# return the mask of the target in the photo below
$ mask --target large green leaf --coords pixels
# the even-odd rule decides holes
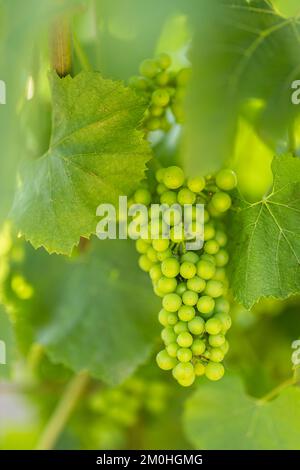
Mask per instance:
[[[231,222],[231,285],[236,299],[247,307],[251,307],[259,298],[269,296],[284,298],[300,292],[300,212],[299,208],[300,194],[300,160],[290,156],[274,157],[272,168],[274,178],[273,187],[271,193],[260,201],[251,204],[241,198]]]
[[[19,231],[35,248],[43,246],[50,252],[70,254],[73,247],[77,245],[81,236],[88,237],[95,232],[97,222],[96,209],[99,204],[105,202],[117,204],[119,195],[126,195],[133,191],[143,177],[146,163],[150,157],[150,151],[141,131],[136,130],[144,111],[144,103],[131,90],[124,87],[121,83],[103,79],[98,72],[82,72],[73,79],[69,76],[61,79],[53,72],[50,77],[53,100],[53,122],[52,135],[49,150],[39,159],[27,165],[23,173],[14,204],[12,215]]]
[[[193,75],[186,109],[187,117],[187,127],[184,145],[186,165],[189,171],[203,173],[217,170],[232,154],[238,116],[248,109],[248,118],[253,120],[260,134],[274,148],[287,149],[287,128],[300,108],[291,104],[291,82],[299,77],[300,25],[296,18],[283,18],[272,9],[270,2],[259,0],[252,1],[240,0],[213,0],[199,3],[199,16],[195,15],[197,23],[192,53]],[[255,113],[249,116],[249,104],[251,109],[255,108]]]
[[[187,401],[184,416],[184,424],[187,436],[195,448],[226,450],[230,449],[241,450],[300,449],[300,389],[295,387],[288,388],[275,399],[269,402],[256,400],[246,394],[239,379],[226,377],[218,383],[203,383]]]

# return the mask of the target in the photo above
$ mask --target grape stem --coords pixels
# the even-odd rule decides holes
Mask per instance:
[[[295,376],[293,376],[288,379],[280,384],[269,392],[264,396],[258,400],[259,403],[264,404],[269,401],[271,400],[281,393],[284,389],[297,384],[298,380]]]
[[[72,65],[71,37],[69,21],[67,17],[63,16],[56,19],[53,24],[52,29],[50,33],[50,46],[52,62],[53,67],[56,71],[59,76],[63,77],[71,73]]]
[[[74,376],[69,383],[66,388],[43,432],[36,446],[36,450],[49,450],[53,449],[60,435],[87,387],[89,382],[89,375],[87,372],[83,371]]]

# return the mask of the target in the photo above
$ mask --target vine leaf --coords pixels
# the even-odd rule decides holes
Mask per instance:
[[[260,298],[270,296],[282,299],[300,292],[300,211],[299,207],[300,199],[300,160],[288,155],[274,158],[272,163],[273,181],[273,188],[270,194],[258,202],[251,204],[240,198],[239,206],[233,216],[231,223],[232,236],[230,249],[231,253],[230,273],[233,292],[237,300],[249,308]]]
[[[47,251],[70,255],[74,246],[78,244],[80,237],[89,237],[96,230],[96,207],[103,202],[117,204],[119,195],[127,195],[133,191],[143,177],[146,163],[150,157],[150,151],[141,131],[136,130],[145,111],[144,102],[119,82],[103,79],[98,72],[82,72],[74,78],[69,77],[59,78],[54,71],[50,76],[53,101],[52,135],[49,149],[41,158],[26,165],[23,172],[12,210],[12,217],[19,231],[35,248],[43,246]]]
[[[240,379],[228,376],[218,383],[203,383],[187,401],[185,405],[184,426],[188,438],[195,448],[202,449],[218,449],[225,450],[232,449],[233,444],[236,450],[291,449],[300,449],[299,441],[300,425],[300,389],[296,387],[286,388],[275,400],[268,402],[252,398],[245,393]]]

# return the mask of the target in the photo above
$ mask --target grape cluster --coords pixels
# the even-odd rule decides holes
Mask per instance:
[[[140,76],[135,76],[130,79],[130,85],[139,93],[144,95],[150,103],[150,105],[146,112],[145,121],[145,126],[148,131],[153,131],[157,130],[168,131],[171,127],[172,122],[182,123],[184,119],[183,101],[185,94],[187,83],[190,77],[190,68],[183,68],[177,72],[171,71],[172,61],[169,55],[164,53],[160,55],[155,59],[147,59],[142,62],[140,66]]]
[[[202,248],[196,251],[187,251],[184,235],[179,239],[173,236],[173,229],[180,219],[176,220],[176,212],[171,224],[170,238],[139,238],[136,242],[136,249],[140,255],[139,262],[140,268],[149,273],[155,293],[162,298],[162,306],[158,318],[163,328],[161,335],[165,348],[158,353],[156,360],[159,367],[164,370],[172,370],[174,378],[183,386],[192,386],[196,376],[204,375],[211,380],[218,380],[224,375],[224,369],[222,362],[229,348],[225,335],[231,324],[229,313],[229,303],[225,298],[228,286],[225,268],[229,258],[226,248],[227,238],[222,218],[231,206],[231,196],[227,193],[237,185],[236,174],[228,169],[221,170],[214,176],[186,178],[181,168],[173,166],[165,169],[159,169],[156,173],[156,196],[152,196],[149,190],[144,187],[137,190],[134,196],[135,203],[149,205],[151,201],[158,201],[169,206],[191,204],[193,209],[200,203],[204,204],[204,243]],[[150,225],[155,222],[151,217],[151,208],[148,208]]]

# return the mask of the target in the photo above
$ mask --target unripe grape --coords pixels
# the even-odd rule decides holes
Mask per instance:
[[[185,305],[192,306],[196,305],[198,301],[198,296],[196,292],[188,290],[187,290],[183,293],[182,298],[182,300]]]
[[[214,238],[215,234],[215,230],[213,225],[209,223],[204,226],[204,240],[206,241]]]
[[[176,289],[176,293],[181,296],[182,296],[185,291],[187,290],[187,286],[186,283],[182,282],[178,284]]]
[[[216,318],[221,321],[222,326],[222,330],[226,331],[225,332],[230,329],[232,321],[229,315],[225,313],[218,313],[213,317]]]
[[[205,368],[204,364],[200,363],[202,362],[197,362],[194,366],[194,371],[196,376],[201,376],[205,374]]]
[[[185,279],[189,279],[193,278],[196,274],[197,270],[195,264],[190,262],[185,261],[181,264],[180,269],[180,275]]]
[[[153,78],[159,71],[158,65],[157,65],[156,61],[155,61],[151,59],[146,59],[141,63],[139,71],[140,71],[141,76],[142,75],[149,78]]]
[[[199,277],[205,280],[209,280],[210,279],[214,276],[215,272],[215,265],[209,261],[204,259],[201,259],[197,264],[197,273]]]
[[[204,327],[205,323],[203,319],[201,317],[197,316],[190,321],[188,323],[188,328],[191,333],[195,335],[199,335],[203,333],[204,331]]]
[[[168,326],[168,319],[169,311],[168,313],[165,309],[161,309],[158,315],[158,319],[160,323],[160,324],[166,327]]]
[[[164,343],[167,345],[171,343],[176,342],[177,337],[172,327],[168,326],[169,327],[164,328],[161,333],[161,337]]]
[[[145,254],[147,251],[149,247],[149,244],[142,239],[138,239],[137,241],[136,239],[136,248],[137,252],[141,254]]]
[[[166,223],[168,226],[172,226],[177,225],[181,222],[182,218],[182,214],[180,210],[176,209],[174,206],[165,210],[163,215],[163,219]]]
[[[224,354],[222,350],[219,348],[212,348],[210,351],[210,360],[217,363],[222,362],[224,358]]]
[[[158,261],[162,262],[163,261],[168,258],[172,257],[172,251],[170,249],[166,249],[168,250],[161,252],[157,252],[157,257]]]
[[[204,177],[192,177],[187,180],[187,185],[189,189],[195,193],[200,193],[205,187],[206,182]]]
[[[224,249],[220,249],[216,255],[215,256],[216,266],[221,267],[226,266],[229,260],[229,256],[228,253]]]
[[[178,318],[176,314],[174,313],[169,313],[168,318],[168,324],[169,326],[173,326],[178,322]]]
[[[146,91],[149,87],[150,84],[148,79],[139,76],[135,76],[130,78],[129,85],[141,91]]]
[[[192,251],[189,251],[187,252],[181,256],[181,262],[187,261],[188,262],[195,263],[196,265],[197,261],[198,263],[199,257],[196,253]]]
[[[168,104],[170,100],[170,97],[166,89],[156,89],[152,94],[152,102],[155,106],[162,107],[166,107]]]
[[[161,265],[161,269],[164,276],[171,278],[176,277],[179,273],[180,269],[180,265],[178,261],[175,257],[171,257],[164,260]]]
[[[176,120],[179,124],[184,123],[185,119],[185,111],[181,103],[177,101],[172,103],[171,108],[174,116]]]
[[[161,196],[166,192],[168,191],[168,189],[163,183],[159,183],[156,188],[156,190],[157,194]]]
[[[210,346],[215,347],[220,347],[225,343],[225,339],[224,335],[220,334],[215,334],[217,335],[210,335],[209,338],[209,342]]]
[[[175,278],[168,278],[164,276],[162,276],[158,281],[157,286],[160,291],[165,294],[171,293],[175,291],[177,286],[177,282]]]
[[[181,333],[186,332],[188,331],[188,327],[186,322],[180,321],[174,326],[174,331],[178,336]]]
[[[182,68],[178,73],[176,77],[176,81],[178,86],[186,86],[188,83],[190,79],[191,75],[191,68]]]
[[[152,266],[149,272],[149,273],[151,280],[156,281],[157,281],[162,277],[162,273],[161,268],[159,264],[156,264]]]
[[[164,175],[165,169],[166,168],[160,168],[156,171],[155,175],[156,179],[160,184],[161,182],[162,184]]]
[[[221,297],[215,300],[215,313],[229,313],[230,309],[230,305],[228,301],[223,297]]]
[[[147,126],[148,130],[153,131],[160,129],[160,119],[154,117],[147,120]]]
[[[156,83],[160,86],[165,86],[169,83],[170,77],[169,73],[165,71],[161,71],[156,77]]]
[[[217,211],[222,213],[227,211],[231,206],[231,200],[230,196],[226,193],[222,192],[217,192],[219,193],[215,193],[212,197],[211,202],[213,206]]]
[[[206,366],[205,370],[205,374],[208,379],[214,381],[216,381],[222,378],[224,374],[224,368],[222,364],[213,362],[209,362]]]
[[[205,329],[207,332],[208,333],[212,335],[216,335],[221,332],[222,328],[222,324],[220,320],[216,318],[211,318],[205,322]]]
[[[223,293],[223,286],[222,282],[215,280],[212,279],[212,280],[207,281],[206,287],[205,290],[205,294],[206,294],[211,297],[215,298],[220,297]]]
[[[152,197],[150,191],[146,189],[142,188],[141,188],[137,190],[136,190],[133,197],[136,204],[142,204],[148,206],[151,202]]]
[[[200,297],[197,303],[197,308],[199,312],[204,314],[212,312],[215,304],[214,299],[208,296],[204,296]]]
[[[170,239],[175,243],[179,243],[184,241],[185,237],[184,227],[183,224],[180,224],[176,226],[171,228],[170,233]]]
[[[175,342],[171,343],[166,346],[167,353],[168,351],[169,356],[176,358],[177,356],[177,352],[179,348],[178,344]]]
[[[186,348],[179,348],[177,352],[177,359],[182,363],[186,363],[191,361],[192,357],[192,352],[190,349]]]
[[[154,249],[158,252],[163,252],[168,249],[169,245],[169,240],[167,239],[156,239],[152,241],[152,245]]]
[[[165,111],[163,107],[155,105],[152,105],[149,109],[151,116],[155,117],[159,117],[162,116]]]
[[[208,240],[204,245],[204,250],[207,254],[214,255],[219,251],[219,246],[215,239],[211,240]]]
[[[195,375],[196,374],[192,375],[187,379],[178,379],[179,386],[180,385],[184,387],[189,387],[194,383],[195,379]]]
[[[183,348],[188,348],[192,345],[193,341],[193,339],[192,335],[188,332],[183,332],[178,335],[177,340],[178,345]]]
[[[169,293],[164,296],[162,304],[164,309],[170,312],[177,312],[180,307],[182,303],[182,301],[181,297],[177,294],[173,293]]]
[[[204,353],[206,349],[206,345],[204,341],[200,339],[194,339],[193,343],[191,348],[193,353],[195,356],[199,356],[203,354]]]
[[[169,355],[165,349],[164,349],[157,354],[156,359],[158,366],[163,370],[169,370],[173,369],[176,365],[177,364],[177,360]]]
[[[187,362],[189,363],[178,363],[173,370],[173,376],[174,376],[176,380],[187,380],[192,378],[190,377],[194,377],[194,368],[191,362]]]
[[[178,316],[180,320],[184,321],[188,321],[187,322],[193,319],[195,315],[195,309],[191,306],[190,306],[185,305],[181,306],[178,312]]]
[[[162,297],[160,298],[164,297],[165,294],[160,291],[157,286],[158,285],[154,285],[153,290],[156,296],[157,295],[158,297]]]
[[[211,262],[214,266],[215,264],[215,257],[212,255],[205,253],[203,253],[200,260],[203,260]]]
[[[222,268],[218,267],[217,269],[216,267],[215,275],[214,273],[213,279],[219,281],[225,281],[226,279],[226,272],[224,268]]]
[[[147,251],[147,256],[149,259],[150,260],[154,263],[155,263],[159,260],[157,258],[157,254],[156,252],[152,246],[150,246]]]
[[[220,247],[224,247],[227,243],[227,236],[223,231],[219,230],[217,230],[215,236],[215,238],[218,243]]]
[[[157,63],[160,68],[164,70],[169,68],[170,67],[172,63],[172,59],[171,58],[168,54],[164,53],[162,53],[158,56],[157,61]]]
[[[177,203],[177,196],[176,192],[167,190],[161,195],[160,200],[161,204],[165,204],[169,206],[173,206],[172,205]]]
[[[194,204],[196,197],[194,193],[187,188],[183,188],[178,192],[177,199],[178,203],[182,205],[189,204]]]
[[[153,265],[153,263],[145,254],[141,256],[140,257],[138,261],[139,267],[144,271],[148,273]]]
[[[206,283],[204,280],[197,276],[192,277],[194,278],[188,280],[187,283],[187,287],[188,289],[197,293],[201,293],[205,289]]]
[[[216,176],[216,183],[218,187],[222,190],[229,191],[233,189],[237,186],[237,180],[236,175],[232,170],[228,169],[224,169],[220,171],[219,171]]]
[[[220,348],[222,351],[224,355],[224,357],[227,353],[229,349],[229,344],[227,340],[225,340],[225,341],[220,347]]]
[[[183,185],[184,181],[184,174],[181,168],[180,168],[176,166],[171,166],[166,169],[164,175],[163,181],[166,187],[170,189],[176,189]]]

